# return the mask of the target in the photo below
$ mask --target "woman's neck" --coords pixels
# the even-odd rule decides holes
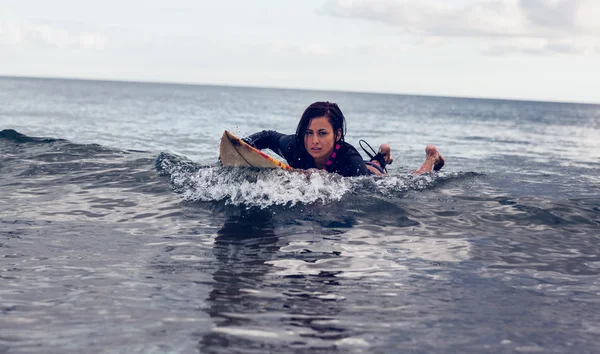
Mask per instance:
[[[314,159],[315,164],[316,168],[320,169],[324,169],[326,168],[326,164],[329,159],[330,156],[329,156],[322,158],[318,159]]]

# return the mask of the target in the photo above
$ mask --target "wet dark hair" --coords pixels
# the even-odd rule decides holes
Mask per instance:
[[[336,103],[324,102],[315,102],[308,107],[304,112],[297,127],[295,136],[296,138],[296,159],[298,160],[313,159],[308,153],[304,145],[304,137],[312,119],[322,117],[326,117],[332,126],[333,128],[334,137],[336,137],[338,132],[342,133],[340,139],[335,141],[344,141],[346,126],[345,118],[340,108]]]

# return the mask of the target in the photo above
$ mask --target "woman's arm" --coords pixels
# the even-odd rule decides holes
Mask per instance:
[[[258,149],[262,149],[269,148],[275,151],[280,139],[284,134],[271,130],[263,130],[263,131],[256,133],[242,139],[244,141],[249,144]]]
[[[270,149],[287,160],[289,163],[292,145],[290,145],[295,135],[287,135],[271,130],[265,130],[243,138],[242,140],[258,149]]]

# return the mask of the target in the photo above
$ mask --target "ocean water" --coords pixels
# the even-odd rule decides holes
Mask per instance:
[[[594,105],[229,87],[39,79],[0,78],[0,353],[306,353],[310,352],[353,353],[597,353],[600,347],[600,108]],[[343,178],[333,175],[223,168],[218,165],[218,141],[225,128],[243,136],[266,128],[292,134],[304,108],[318,99],[338,102],[347,119],[347,141],[357,146],[360,138],[375,146],[390,142],[396,159],[387,177]],[[442,172],[419,176],[409,174],[421,163],[426,144],[436,144],[447,160]]]

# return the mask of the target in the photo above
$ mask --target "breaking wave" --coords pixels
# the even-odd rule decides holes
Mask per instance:
[[[278,169],[259,169],[223,167],[219,165],[208,166],[193,162],[183,157],[168,153],[161,153],[156,160],[156,167],[161,175],[169,176],[172,189],[181,194],[184,200],[191,202],[212,202],[221,201],[231,205],[265,208],[273,206],[291,206],[318,203],[327,204],[337,202],[348,196],[366,194],[383,197],[396,196],[409,190],[421,190],[433,187],[440,181],[458,177],[456,173],[438,173],[416,176],[410,175],[368,176],[344,178],[339,175],[316,171],[307,172],[289,171]]]

